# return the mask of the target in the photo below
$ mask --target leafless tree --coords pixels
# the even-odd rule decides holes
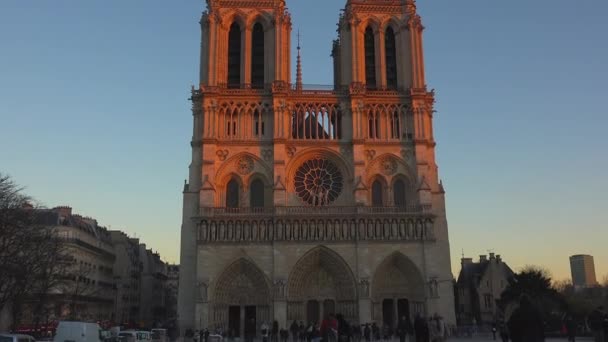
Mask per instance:
[[[67,255],[62,242],[51,227],[44,226],[39,218],[41,211],[34,207],[31,199],[23,193],[23,189],[15,184],[10,177],[0,174],[0,311],[10,306],[13,312],[14,325],[18,323],[23,303],[29,302],[35,303],[32,311],[39,315],[48,302],[48,295],[52,289],[61,285],[66,279],[66,261]],[[39,321],[40,317],[35,316],[34,320]]]

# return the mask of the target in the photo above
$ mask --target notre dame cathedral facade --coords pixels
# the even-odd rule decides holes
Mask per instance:
[[[443,187],[438,177],[433,132],[434,93],[426,88],[422,44],[423,27],[413,0],[347,0],[339,21],[338,36],[332,47],[334,86],[316,90],[303,85],[299,52],[296,64],[296,82],[290,78],[292,33],[291,21],[284,0],[209,0],[201,21],[200,87],[192,90],[193,118],[192,158],[188,181],[184,186],[179,295],[179,322],[182,333],[187,329],[222,328],[243,336],[244,322],[254,318],[258,325],[276,320],[285,328],[293,321],[317,321],[329,313],[342,313],[348,321],[395,325],[398,317],[439,314],[449,323],[455,323],[448,234]]]

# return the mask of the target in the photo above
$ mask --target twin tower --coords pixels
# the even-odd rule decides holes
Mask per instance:
[[[455,323],[452,281],[444,190],[438,176],[433,128],[434,93],[426,89],[422,47],[422,25],[413,0],[348,0],[339,20],[338,36],[332,46],[334,85],[321,90],[303,86],[299,52],[295,63],[296,79],[291,80],[292,25],[284,0],[207,0],[207,9],[202,16],[200,86],[192,90],[193,115],[192,158],[184,190],[179,298],[179,322],[182,335],[187,329],[220,328],[241,337],[258,329],[265,322],[277,321],[283,329],[294,321],[317,322],[329,314],[342,314],[349,323],[375,323],[395,327],[399,318],[439,314],[449,323]]]

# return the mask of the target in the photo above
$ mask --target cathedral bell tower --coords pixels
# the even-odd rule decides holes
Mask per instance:
[[[265,84],[269,84],[275,81],[290,82],[290,65],[289,61],[291,25],[290,17],[286,10],[284,0],[239,1],[229,0],[207,0],[208,10],[204,12],[200,21],[202,34],[201,44],[200,73],[200,84],[207,86],[226,86],[232,88],[263,88]]]

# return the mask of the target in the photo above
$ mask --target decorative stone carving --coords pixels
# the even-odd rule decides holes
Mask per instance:
[[[237,172],[243,175],[246,175],[252,172],[254,164],[254,162],[252,158],[248,156],[245,156],[240,158],[237,162]]]
[[[275,299],[284,299],[286,294],[286,282],[283,280],[275,280],[274,285],[274,295]]]
[[[307,160],[297,169],[294,180],[295,190],[301,200],[307,204],[314,206],[324,206],[329,204],[337,199],[341,193],[343,188],[343,177],[341,172],[335,164],[327,159],[317,158]]]
[[[366,88],[364,84],[360,82],[352,82],[349,87],[349,91],[351,95],[361,95],[365,94],[366,90]]]
[[[410,162],[411,159],[413,155],[413,151],[409,149],[401,149],[400,153],[402,157],[406,162]]]
[[[204,281],[200,281],[198,282],[199,302],[207,302],[208,300],[208,283]]]
[[[292,159],[298,149],[294,146],[288,146],[286,149],[287,156]]]
[[[375,157],[376,153],[376,151],[374,150],[365,150],[365,155],[367,160],[370,161]]]
[[[438,282],[437,278],[431,278],[428,284],[429,288],[429,296],[432,298],[437,298],[439,297],[438,286]]]
[[[370,285],[369,280],[368,278],[361,278],[359,282],[359,294],[361,298],[369,298],[370,294],[370,290],[369,292]]]
[[[388,175],[393,175],[396,171],[397,167],[397,163],[396,162],[393,158],[389,157],[387,157],[382,160],[380,164],[380,170],[383,174]]]
[[[263,159],[267,162],[272,162],[273,156],[273,151],[271,149],[267,149],[262,151],[262,155]]]
[[[217,150],[216,153],[220,161],[225,161],[228,155],[229,155],[229,151],[227,150]]]

